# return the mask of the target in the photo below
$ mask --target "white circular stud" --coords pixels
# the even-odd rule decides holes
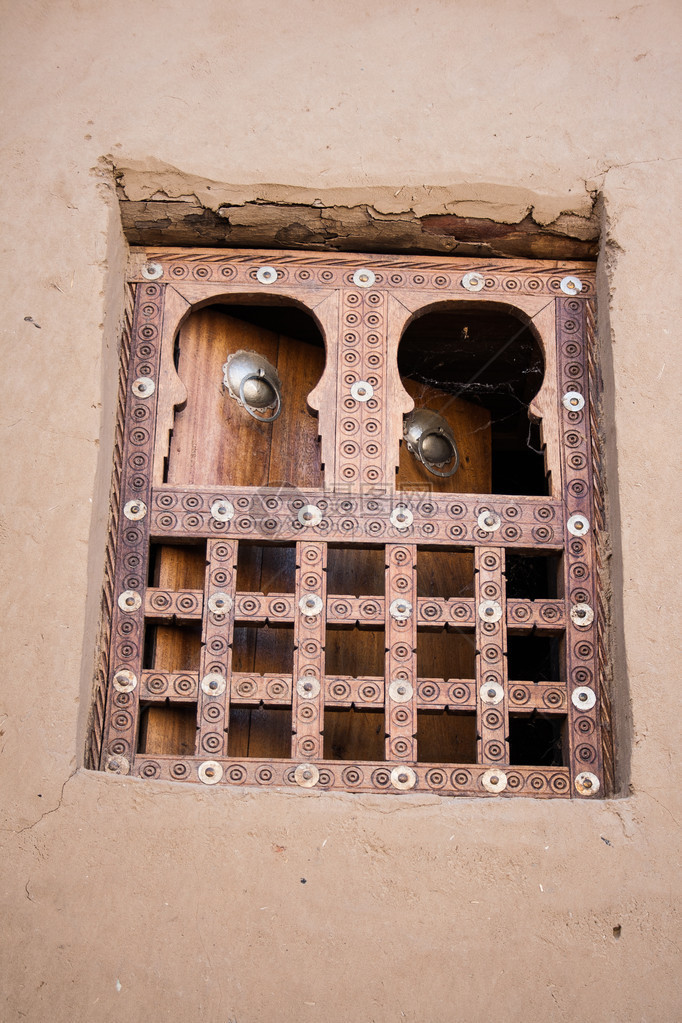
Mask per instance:
[[[560,288],[564,294],[572,296],[578,294],[582,291],[583,285],[579,278],[570,275],[563,278],[560,283]]]
[[[305,616],[312,617],[317,616],[322,610],[323,606],[323,602],[320,596],[312,593],[304,593],[299,600],[299,607],[301,611]]]
[[[596,695],[592,690],[586,687],[578,687],[573,692],[571,696],[572,703],[577,709],[585,711],[591,710],[596,705]]]
[[[139,377],[132,383],[132,392],[138,397],[144,399],[149,398],[154,393],[155,387],[154,381],[149,377]]]
[[[150,262],[143,266],[141,272],[142,276],[145,280],[152,281],[160,279],[163,275],[163,267],[158,262]]]
[[[126,503],[123,510],[126,518],[134,521],[143,519],[147,512],[147,508],[144,502],[138,499],[134,499]]]
[[[413,769],[408,766],[399,766],[392,769],[391,774],[391,783],[393,787],[399,790],[407,790],[411,789],[416,785],[417,777]]]
[[[478,515],[477,521],[479,528],[485,532],[492,533],[499,529],[501,524],[500,516],[487,508]]]
[[[311,788],[315,786],[319,780],[319,770],[314,764],[306,763],[302,763],[296,769],[294,773],[294,777],[297,784],[302,787]]]
[[[216,761],[209,760],[202,763],[198,769],[198,774],[200,781],[207,785],[214,785],[220,782],[223,776],[223,767]]]
[[[413,524],[413,515],[409,508],[403,505],[398,505],[391,511],[390,518],[391,524],[397,529],[402,530],[407,529]]]
[[[227,593],[218,591],[212,594],[208,600],[208,607],[211,612],[218,615],[223,615],[229,612],[233,605],[232,597]]]
[[[319,525],[322,519],[322,511],[315,505],[305,505],[298,510],[298,520],[303,526],[312,527]]]
[[[479,616],[482,621],[495,623],[499,621],[502,616],[502,610],[501,606],[497,601],[491,600],[485,600],[480,603],[478,609]]]
[[[121,593],[118,599],[118,604],[121,610],[130,613],[137,611],[141,607],[142,601],[141,595],[135,591],[127,590]]]
[[[211,504],[211,516],[216,521],[225,523],[231,520],[234,515],[234,507],[231,502],[225,499],[218,499]]]
[[[580,514],[574,514],[567,520],[567,529],[572,535],[580,537],[586,535],[590,529],[590,524],[588,519],[584,516]]]
[[[586,603],[576,603],[571,606],[570,613],[571,622],[578,627],[585,628],[590,626],[594,619],[594,613],[592,607]]]
[[[122,755],[112,755],[107,758],[105,765],[105,772],[108,773],[122,775],[128,775],[130,770],[130,764],[127,758]]]
[[[407,680],[401,679],[395,679],[390,682],[389,689],[389,695],[392,701],[399,703],[405,703],[410,701],[413,696],[413,686]]]
[[[479,292],[485,287],[485,279],[481,274],[474,272],[470,272],[463,277],[461,283],[463,288],[471,292]]]
[[[203,693],[209,696],[218,696],[225,692],[226,688],[226,680],[225,676],[218,672],[209,672],[201,679],[201,688]]]
[[[353,275],[353,282],[357,287],[368,288],[372,286],[376,281],[376,277],[373,271],[367,268],[358,268]]]
[[[484,788],[488,791],[495,794],[500,793],[507,787],[507,777],[505,773],[497,769],[489,769],[481,777],[481,782]]]
[[[392,617],[398,621],[403,621],[407,620],[412,616],[412,603],[402,598],[397,598],[392,601],[389,607],[389,611]]]
[[[256,273],[256,277],[259,283],[268,285],[276,282],[278,278],[278,272],[273,266],[261,266]]]
[[[303,699],[313,699],[319,695],[321,687],[318,679],[313,676],[303,676],[296,681],[296,688],[298,696]]]
[[[358,381],[351,386],[351,396],[356,400],[360,402],[367,402],[374,396],[374,390],[371,384],[366,381]]]
[[[136,688],[138,680],[134,673],[127,669],[121,669],[114,674],[113,681],[113,686],[115,690],[121,693],[126,693],[131,692]]]
[[[582,772],[575,777],[575,787],[579,794],[586,796],[591,796],[597,794],[600,788],[600,782],[596,775],[590,772]]]
[[[484,683],[480,688],[480,695],[482,703],[489,705],[498,705],[504,699],[504,691],[502,686],[496,682]]]
[[[582,394],[576,391],[568,391],[563,396],[562,403],[565,408],[570,411],[579,411],[583,409],[585,404],[585,400]]]

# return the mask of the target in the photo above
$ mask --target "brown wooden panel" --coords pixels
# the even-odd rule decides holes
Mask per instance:
[[[328,591],[329,595],[359,595],[383,596],[385,587],[385,557],[384,548],[357,547],[353,548],[333,546],[329,545],[327,555],[327,563]]]
[[[454,712],[444,709],[435,710],[430,709],[417,711],[417,749],[420,763],[446,763],[453,764],[476,763],[477,724],[475,712]]]
[[[254,350],[276,364],[279,341],[278,336],[229,316],[220,309],[210,307],[192,314],[180,329],[178,373],[187,390],[187,404],[176,412],[168,460],[167,480],[172,483],[231,484],[243,486],[267,484],[272,430],[272,425],[258,423],[223,391],[223,366],[228,356],[242,349]]]
[[[194,756],[197,725],[196,718],[196,704],[175,706],[171,705],[149,706],[141,714],[138,752],[147,755],[166,754],[182,756]]]
[[[322,487],[322,476],[317,417],[310,412],[307,405],[307,397],[317,383],[324,369],[325,356],[323,348],[281,337],[278,345],[277,370],[282,383],[283,407],[282,415],[272,424],[272,439],[268,480],[270,486]]]
[[[273,593],[294,593],[295,583],[296,554],[294,545],[272,546],[265,546],[257,544],[241,543],[239,549],[237,575],[237,592],[250,592],[257,586],[257,591],[266,595]]]
[[[452,477],[443,479],[432,474],[408,450],[404,441],[401,445],[397,488],[439,493],[470,493],[489,494],[491,490],[491,442],[490,413],[484,408],[456,397],[446,391],[402,377],[402,385],[415,402],[415,409],[427,408],[437,412],[444,417],[453,430],[460,455],[460,466]]]
[[[324,760],[364,761],[381,759],[384,753],[385,736],[384,715],[383,708],[368,710],[352,706],[348,708],[327,707],[325,713]]]

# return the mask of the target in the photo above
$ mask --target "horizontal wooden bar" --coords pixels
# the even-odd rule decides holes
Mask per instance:
[[[418,710],[443,710],[447,708],[462,711],[476,711],[476,682],[472,679],[451,679],[419,678],[417,682],[417,704]]]
[[[230,704],[263,704],[271,706],[282,706],[291,705],[292,699],[292,674],[268,674],[262,675],[234,672],[231,679],[230,694]]]
[[[341,708],[353,706],[359,709],[383,709],[385,698],[384,677],[351,678],[342,676],[327,676],[324,683],[325,696],[324,701],[326,706]]]
[[[417,602],[418,606],[418,627],[425,627],[431,626],[438,627],[452,626],[466,628],[474,628],[476,611],[474,598],[442,598],[420,597]]]
[[[203,226],[213,213],[218,231],[214,239],[222,248],[175,247],[169,220],[186,213],[192,225],[189,237],[194,238],[197,208],[190,203],[148,200],[141,204],[124,199],[121,206],[126,234],[131,244],[148,246],[132,250],[127,280],[143,282],[142,267],[150,260],[160,264],[163,270],[162,283],[208,289],[217,283],[224,289],[254,290],[256,268],[266,263],[278,268],[277,288],[329,290],[349,284],[358,265],[371,266],[376,275],[376,286],[424,293],[432,289],[441,294],[462,293],[461,280],[465,273],[473,270],[485,277],[485,289],[476,296],[478,302],[502,294],[507,301],[524,294],[529,296],[561,294],[559,284],[568,271],[563,261],[571,260],[571,272],[579,272],[583,286],[581,299],[595,295],[595,242],[560,236],[555,225],[548,235],[545,254],[538,251],[538,235],[543,229],[529,218],[519,224],[499,224],[446,214],[431,214],[417,220],[409,244],[410,255],[370,253],[278,250],[277,237],[267,249],[249,248],[246,235],[237,239],[230,235],[234,248],[224,248],[227,222],[213,211],[199,208]],[[441,255],[413,254],[438,247],[438,236],[442,240],[456,236],[458,244],[481,245],[482,252],[469,251],[464,255],[449,255],[450,242]],[[314,233],[320,234],[319,207],[294,204],[296,222],[312,217]],[[142,221],[154,220],[154,212],[163,226],[163,237],[151,237],[148,226],[144,237],[140,234]],[[339,247],[339,206],[335,204],[332,249]],[[350,231],[357,245],[357,211],[350,219]],[[523,233],[532,235],[534,242],[523,251]],[[514,245],[507,249],[503,243],[506,233],[514,236]],[[317,270],[303,278],[299,270],[309,267]],[[396,238],[391,236],[387,248],[396,249]],[[502,245],[501,252],[491,253],[495,245]],[[534,262],[512,257],[531,256]],[[323,282],[318,279],[319,270],[324,270]],[[179,244],[187,246],[187,239],[183,236]]]
[[[564,600],[548,599],[535,601],[521,600],[507,600],[507,621],[508,633],[524,632],[533,629],[548,633],[557,633],[563,631],[566,626],[566,612]]]
[[[521,796],[546,797],[570,797],[569,769],[562,767],[501,766],[493,769],[501,789],[491,791],[484,786],[484,779],[489,777],[490,768],[483,765],[465,764],[430,764],[422,765],[391,762],[353,762],[312,760],[319,773],[318,781],[308,791],[333,790],[401,794],[405,791],[392,784],[393,768],[404,774],[407,767],[415,776],[415,784],[409,791],[420,794],[429,793],[456,796],[487,796],[491,798]],[[295,760],[215,758],[222,771],[222,777],[213,789],[220,789],[226,786],[297,786],[295,771],[301,764]],[[198,770],[205,761],[201,759],[158,755],[151,757],[143,755],[138,757],[132,767],[133,774],[144,779],[176,780],[200,782]]]
[[[187,671],[183,672],[168,672],[156,670],[146,670],[141,673],[140,686],[140,700],[147,702],[164,702],[168,699],[172,702],[196,702],[198,697],[198,672]]]
[[[145,618],[149,621],[166,621],[175,619],[186,620],[201,620],[202,616],[204,594],[202,590],[180,590],[176,591],[154,588],[148,588],[145,593]]]
[[[370,545],[407,542],[427,546],[446,545],[450,548],[496,545],[521,550],[557,550],[563,547],[563,511],[561,502],[553,498],[440,494],[406,491],[391,493],[359,493],[273,488],[208,488],[192,486],[178,487],[163,485],[153,489],[150,526],[152,539],[178,542],[189,537],[205,537],[258,540],[265,543],[304,540],[321,540],[348,545]],[[306,504],[318,506],[323,517],[317,526],[303,525],[298,518],[299,510]],[[226,522],[214,520],[210,506],[227,500],[234,507],[234,515]],[[492,533],[482,528],[477,520],[485,511],[500,518],[500,525]],[[390,516],[399,506],[409,513],[399,522]]]
[[[250,593],[237,593],[235,597],[234,620],[241,623],[245,622],[254,623],[276,622],[289,623],[294,622],[295,612],[295,598],[293,593],[285,594],[270,594]]]
[[[510,681],[508,685],[509,705],[510,712],[538,711],[547,714],[566,714],[568,706],[566,684],[551,681],[545,682],[526,682]]]
[[[289,706],[292,700],[292,675],[272,674],[261,675],[234,672],[232,676],[230,702],[238,704],[263,704],[267,706]],[[472,679],[449,679],[419,678],[417,682],[417,710],[456,710],[464,712],[476,710],[476,682]],[[324,679],[324,705],[338,708],[381,709],[384,705],[384,679],[379,677],[355,678],[329,676]],[[509,710],[515,713],[565,714],[567,710],[567,688],[562,682],[543,682],[516,681],[508,683]],[[148,703],[179,702],[196,702],[198,695],[198,672],[168,672],[149,670],[143,672],[140,682],[140,700]]]
[[[516,600],[507,603],[507,618],[509,630],[513,633],[535,630],[551,633],[564,631],[566,620],[564,601],[558,600],[530,601]],[[236,594],[233,620],[237,622],[263,623],[268,622],[290,623],[294,621],[296,613],[294,594],[264,594],[248,592]],[[200,620],[202,616],[203,592],[198,590],[171,591],[149,588],[145,595],[145,615],[148,621],[185,620]],[[327,623],[331,625],[363,626],[382,625],[384,621],[384,596],[333,595],[327,598]],[[417,599],[418,628],[456,627],[471,628],[475,626],[475,601],[471,598],[426,598]]]

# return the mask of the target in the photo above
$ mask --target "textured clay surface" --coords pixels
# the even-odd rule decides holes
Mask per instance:
[[[55,2],[14,5],[5,15],[0,68],[6,101],[2,192],[4,255],[2,445],[2,760],[2,1019],[9,1021],[207,1020],[211,1023],[342,1023],[594,1020],[655,1023],[679,1017],[676,863],[679,850],[678,688],[678,507],[672,451],[680,431],[677,388],[679,144],[670,114],[679,104],[679,8],[672,0],[626,6],[615,2],[446,4],[433,0],[414,5],[296,0],[284,6],[238,0],[154,3]],[[305,244],[313,217],[342,223],[343,247],[372,248],[370,217],[399,217],[400,232],[446,216],[509,225],[559,225],[558,235],[593,242],[600,226],[599,300],[603,354],[613,594],[613,690],[618,758],[618,798],[596,802],[456,800],[203,789],[104,776],[81,769],[95,649],[105,539],[126,247],[118,201],[194,204],[240,229],[243,245]],[[306,212],[298,240],[286,210],[292,202]]]

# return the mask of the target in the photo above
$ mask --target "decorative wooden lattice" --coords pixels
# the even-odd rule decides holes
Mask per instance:
[[[588,323],[593,323],[594,275],[591,266],[453,259],[259,252],[149,251],[136,283],[120,476],[110,649],[104,653],[110,680],[99,766],[108,772],[213,784],[286,785],[367,792],[428,791],[451,795],[594,796],[603,786],[599,696],[601,611],[597,590],[593,469],[597,448],[590,408],[596,401],[594,365],[588,366]],[[317,487],[206,485],[163,482],[176,408],[186,397],[173,360],[179,326],[199,304],[240,301],[293,303],[313,314],[325,338],[326,360],[323,376],[307,399],[317,418],[325,485]],[[546,375],[530,411],[540,419],[552,497],[465,493],[445,492],[395,488],[404,416],[413,405],[397,371],[397,350],[404,328],[420,310],[447,302],[510,307],[535,330],[542,346]],[[231,756],[230,710],[248,707],[290,708],[291,746],[287,757]],[[350,708],[383,713],[385,759],[351,761],[325,756],[325,713]],[[420,762],[419,714],[436,710],[475,715],[475,763]],[[510,764],[510,715],[535,713],[564,719],[563,765]],[[384,675],[325,674],[327,630],[340,627],[383,630]],[[261,624],[293,630],[293,655],[287,672],[233,671],[234,629]],[[509,552],[562,555],[563,595],[550,599],[506,599],[505,560]],[[419,633],[436,628],[465,631],[475,645],[473,677],[420,677],[417,653]],[[148,753],[139,742],[141,710],[166,704],[196,706],[195,749],[182,753]],[[287,592],[240,591],[237,582],[241,547],[253,542],[295,549],[295,577]],[[332,549],[370,548],[383,553],[384,594],[327,593],[327,559]],[[143,666],[146,631],[164,623],[194,624],[201,631],[199,663],[192,671]],[[203,587],[148,585],[150,546],[198,542],[207,545]],[[562,651],[559,678],[540,681],[508,680],[507,647],[509,635],[558,637]],[[431,551],[473,552],[473,586],[470,595],[419,596],[416,573]],[[370,400],[358,400],[351,391],[356,383],[370,384]],[[314,508],[312,523],[302,512]]]

